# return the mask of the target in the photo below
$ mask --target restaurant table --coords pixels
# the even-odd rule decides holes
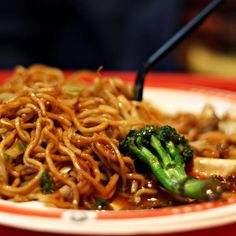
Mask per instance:
[[[207,236],[205,235],[212,236],[235,236],[236,234],[236,223],[232,224],[230,224],[218,227],[211,228],[198,230],[183,232],[174,233],[160,234],[152,234],[152,236],[202,236]],[[11,228],[13,227],[0,226],[0,235],[3,236],[54,236],[58,235],[65,236],[75,236],[75,234],[59,234],[40,232],[26,230]],[[135,234],[138,236],[151,236],[150,234]],[[96,236],[94,235],[89,235],[89,234],[85,236]],[[112,236],[116,236],[115,232]],[[82,233],[77,235],[82,236]]]
[[[184,88],[194,87],[195,86],[207,88],[221,89],[229,91],[236,91],[236,78],[231,77],[223,78],[223,77],[204,75],[188,74],[156,73],[150,73],[147,78],[144,86],[153,86],[177,88],[179,87]],[[204,235],[221,236],[223,235],[228,236],[236,236],[236,222],[228,224],[209,228],[207,227],[197,230],[188,231],[184,232],[180,232],[160,234],[153,234],[151,235],[181,236],[185,236],[189,235],[194,236]],[[1,218],[0,221],[0,236],[11,236],[15,235],[20,236],[38,236],[71,235],[76,235],[74,234],[64,234],[45,232],[34,231],[11,227],[3,224],[1,224]],[[127,82],[134,83],[135,75],[133,72],[102,72],[102,75],[107,76],[111,76],[115,75],[127,81]],[[0,82],[4,82],[12,73],[11,71],[2,71],[0,74]],[[71,72],[65,72],[69,76]],[[111,235],[116,235],[114,228],[114,234]],[[136,234],[139,235],[146,235],[144,234]]]

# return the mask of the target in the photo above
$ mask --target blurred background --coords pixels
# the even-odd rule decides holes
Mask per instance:
[[[137,70],[145,60],[182,26],[203,8],[210,0],[180,0],[176,1],[170,0],[85,0],[8,0],[1,2],[0,11],[0,69],[11,69],[18,65],[28,66],[35,63],[40,63],[65,69],[91,69],[95,70],[102,66],[107,70]],[[168,71],[204,73],[236,77],[236,0],[228,0],[210,16],[204,24],[153,69],[159,71]]]

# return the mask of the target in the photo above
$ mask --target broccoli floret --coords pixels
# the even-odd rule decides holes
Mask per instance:
[[[130,156],[134,159],[137,159],[147,165],[151,170],[154,175],[167,190],[173,193],[201,201],[206,201],[219,199],[222,193],[222,189],[219,181],[212,178],[201,180],[188,176],[185,170],[185,164],[191,162],[193,156],[193,152],[188,142],[184,137],[177,133],[175,129],[168,125],[160,127],[148,125],[150,126],[145,126],[139,130],[131,130],[127,136],[122,140],[120,142],[119,147],[121,152],[125,155]]]

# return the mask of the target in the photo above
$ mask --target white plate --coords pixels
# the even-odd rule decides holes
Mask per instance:
[[[121,211],[115,212],[105,212],[74,210],[66,210],[47,208],[37,202],[27,203],[15,203],[8,201],[0,200],[0,224],[12,226],[20,228],[46,232],[77,234],[110,235],[155,234],[169,233],[214,227],[234,222],[236,222],[236,199],[234,198],[224,202],[209,202],[184,206],[174,207],[152,210]],[[236,93],[216,89],[196,88],[191,88],[187,90],[160,88],[146,88],[144,95],[145,99],[148,100],[165,111],[173,113],[177,111],[183,111],[200,112],[203,107],[207,104],[213,105],[219,117],[226,112],[232,112],[236,111]]]

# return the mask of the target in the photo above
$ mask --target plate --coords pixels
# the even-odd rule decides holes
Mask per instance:
[[[97,211],[75,210],[68,210],[48,208],[37,202],[23,203],[16,203],[8,201],[0,200],[0,224],[18,228],[44,232],[73,234],[114,235],[153,234],[157,234],[181,232],[198,229],[204,229],[228,224],[236,222],[236,198],[231,198],[224,202],[204,202],[204,203],[150,210],[118,211]],[[156,87],[148,85],[145,89],[143,98],[164,111],[174,113],[178,111],[200,112],[206,104],[211,104],[215,109],[218,116],[222,116],[226,112],[236,113],[236,93],[215,88],[210,88],[199,86],[165,86]]]

